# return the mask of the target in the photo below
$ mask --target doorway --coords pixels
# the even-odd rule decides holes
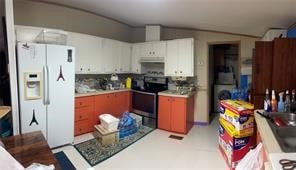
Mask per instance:
[[[212,43],[208,45],[209,59],[209,96],[210,96],[209,100],[210,120],[212,120],[218,112],[218,105],[220,100],[229,99],[231,98],[231,92],[233,88],[237,87],[239,83],[240,71],[239,58],[240,60],[240,42],[224,42],[220,43]]]

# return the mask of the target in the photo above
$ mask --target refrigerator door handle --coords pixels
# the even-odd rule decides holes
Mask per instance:
[[[44,81],[43,90],[43,104],[46,105],[47,103],[47,90],[46,92],[47,86],[47,69],[44,65],[43,67],[43,83]]]
[[[46,64],[47,72],[47,77],[46,75],[47,79],[46,81],[47,85],[47,90],[46,88],[47,94],[47,105],[51,104],[50,103],[50,95],[49,97],[50,92],[49,89],[50,91],[49,82],[49,77],[50,71],[48,66]]]

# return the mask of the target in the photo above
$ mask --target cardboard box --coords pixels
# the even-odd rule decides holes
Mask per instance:
[[[109,131],[106,129],[101,125],[95,125],[94,127],[94,131],[93,133],[95,138],[97,138],[102,144],[103,145],[107,145],[112,144],[118,141],[118,130],[110,131]]]
[[[255,135],[239,136],[236,135],[232,129],[230,124],[226,121],[221,118],[219,120],[219,149],[221,152],[228,165],[231,169],[234,169],[238,163],[246,154],[251,149],[256,145],[256,139]]]
[[[254,114],[254,109],[253,105],[244,101],[226,100],[222,100],[220,103],[220,109],[219,107],[220,117],[221,117],[230,123],[233,127],[236,133],[236,135],[241,135],[243,136],[248,135],[252,135],[254,132],[255,123]]]

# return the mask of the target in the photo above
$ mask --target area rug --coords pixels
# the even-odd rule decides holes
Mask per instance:
[[[61,168],[61,169],[66,170],[76,170],[76,169],[68,158],[63,151],[59,152],[58,152],[54,154],[55,157],[59,163],[59,164]]]
[[[91,166],[93,166],[111,157],[124,149],[140,139],[155,129],[145,126],[141,126],[136,133],[129,136],[127,136],[119,140],[119,142],[109,145],[102,145],[97,139],[93,139],[74,145],[74,146],[77,150]]]

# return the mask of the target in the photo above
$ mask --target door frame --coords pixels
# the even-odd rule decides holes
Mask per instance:
[[[208,101],[208,113],[209,111],[208,117],[209,123],[211,120],[210,116],[211,114],[212,101],[212,94],[214,93],[211,88],[210,83],[210,78],[209,80],[210,72],[210,54],[209,49],[211,45],[217,45],[230,44],[234,44],[238,45],[238,72],[240,76],[241,70],[241,40],[236,40],[238,41],[213,41],[207,42],[207,73],[208,75],[207,80],[208,96],[209,96]],[[240,84],[240,79],[238,75],[237,82],[238,80],[238,84]]]
[[[9,73],[10,81],[11,101],[12,114],[13,128],[13,134],[16,135],[20,133],[19,126],[20,121],[19,117],[18,92],[17,86],[18,88],[17,77],[17,71],[15,45],[15,37],[14,18],[13,5],[13,1],[9,0],[5,0],[5,15],[6,21],[7,39],[7,43],[9,62]]]

